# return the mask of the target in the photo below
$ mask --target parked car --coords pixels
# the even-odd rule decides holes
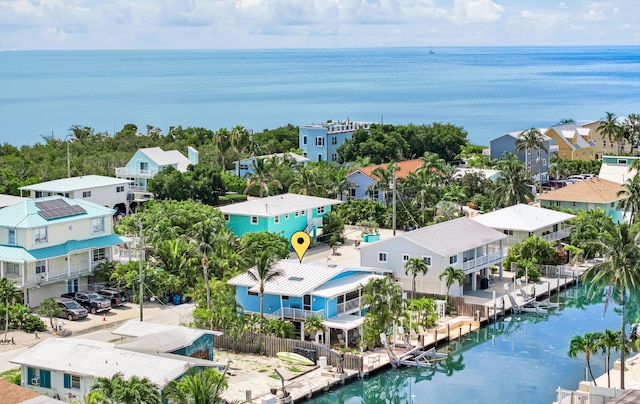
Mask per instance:
[[[88,311],[77,302],[75,300],[67,298],[55,298],[56,302],[61,310],[60,318],[66,318],[71,321],[80,319],[88,317]]]
[[[89,311],[90,313],[95,314],[99,312],[108,312],[111,308],[111,304],[110,300],[106,299],[97,293],[93,292],[72,292],[70,293],[66,293],[60,296],[64,298],[69,298],[74,300]]]
[[[111,301],[111,306],[114,307],[120,306],[129,300],[127,294],[123,291],[118,289],[108,288],[104,288],[96,292],[103,297]]]

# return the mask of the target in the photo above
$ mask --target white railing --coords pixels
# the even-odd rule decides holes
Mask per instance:
[[[305,233],[309,233],[314,227],[320,228],[318,227],[323,227],[323,219],[321,218],[312,218],[308,223],[304,231]]]
[[[158,170],[148,170],[132,169],[128,169],[124,167],[119,167],[121,168],[116,168],[115,172],[117,177],[145,178],[151,178],[155,176],[158,172]]]
[[[93,264],[87,264],[75,265],[70,268],[59,268],[42,273],[27,276],[25,284],[20,286],[25,286],[36,285],[41,283],[59,280],[92,274],[94,271]]]
[[[567,227],[568,228],[563,228],[557,231],[546,234],[542,236],[542,239],[548,242],[556,241],[565,238],[569,236],[571,228]]]
[[[499,261],[505,255],[500,251],[496,251],[473,259],[470,259],[463,262],[463,269],[466,270],[473,269],[473,268],[485,266],[490,263],[495,261]]]
[[[147,188],[146,186],[138,185],[130,185],[129,187],[129,191],[132,192],[147,192]]]
[[[351,311],[352,310],[358,309],[360,306],[360,298],[356,298],[344,302],[342,303],[338,303],[337,306],[337,313],[339,314]]]
[[[272,317],[292,319],[293,320],[305,320],[310,317],[314,315],[318,315],[324,319],[324,310],[319,310],[315,311],[296,308],[287,307],[283,307],[271,314]]]

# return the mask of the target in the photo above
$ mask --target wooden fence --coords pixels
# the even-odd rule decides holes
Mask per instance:
[[[238,352],[256,354],[262,354],[271,357],[276,357],[278,352],[295,352],[296,348],[306,349],[315,351],[317,359],[322,356],[327,357],[327,364],[338,367],[341,353],[334,351],[333,355],[311,342],[294,339],[287,339],[259,334],[244,334],[239,339],[235,340],[226,335],[218,336],[214,337],[214,347],[218,349],[230,350]],[[363,361],[362,357],[350,354],[345,354],[343,361],[343,368],[351,370],[363,371]]]

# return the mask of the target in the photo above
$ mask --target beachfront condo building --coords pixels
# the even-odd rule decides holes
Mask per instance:
[[[299,128],[299,148],[303,150],[304,156],[309,158],[311,162],[326,161],[337,163],[338,159],[337,148],[347,140],[351,138],[354,132],[359,129],[369,131],[371,122],[352,122],[348,118],[342,121],[330,121],[326,123],[305,125]]]

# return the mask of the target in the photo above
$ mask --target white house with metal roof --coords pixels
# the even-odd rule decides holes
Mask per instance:
[[[72,199],[82,199],[102,205],[123,213],[127,213],[127,197],[129,190],[130,180],[118,178],[96,175],[89,175],[85,176],[66,178],[20,187],[21,197],[25,190],[30,198],[39,198],[57,195]]]
[[[296,260],[281,260],[273,264],[273,269],[281,271],[283,275],[265,284],[264,299],[264,313],[266,317],[273,317],[292,321],[303,338],[304,336],[304,322],[310,316],[317,315],[325,319],[325,324],[330,328],[325,335],[325,341],[330,341],[338,331],[344,331],[346,336],[348,331],[358,329],[364,320],[361,304],[361,289],[369,280],[382,277],[389,270],[315,262],[300,262]],[[230,279],[227,283],[236,287],[236,299],[246,313],[260,313],[260,283],[252,279],[247,271]],[[256,271],[254,266],[248,271]]]
[[[534,206],[526,204],[518,204],[470,218],[470,219],[501,232],[508,236],[503,245],[508,247],[521,241],[533,235],[537,235],[546,241],[551,242],[560,240],[569,236],[571,227],[566,223],[575,217],[574,215],[554,210]]]
[[[25,304],[31,307],[38,306],[42,300],[68,292],[84,289],[88,286],[88,276],[92,275],[97,265],[112,257],[112,247],[131,240],[113,233],[113,218],[114,210],[82,199],[70,199],[58,196],[43,198],[26,200],[15,205],[0,209],[0,276],[10,279],[24,295]]]
[[[219,207],[229,228],[239,237],[248,232],[268,231],[280,234],[289,239],[296,231],[304,231],[311,234],[315,238],[317,229],[323,227],[323,217],[331,211],[331,206],[343,202],[339,200],[287,193],[263,198],[258,198],[243,202]]]
[[[116,168],[115,173],[116,177],[126,179],[131,181],[130,191],[134,195],[133,199],[138,199],[143,200],[153,197],[147,190],[147,183],[149,179],[154,177],[158,172],[170,166],[181,172],[187,171],[188,166],[198,164],[198,151],[192,147],[187,148],[188,157],[176,150],[165,151],[158,147],[147,148],[139,149],[129,161],[125,167]]]
[[[253,173],[253,166],[256,160],[265,159],[272,159],[276,158],[280,162],[291,162],[297,164],[306,165],[310,160],[309,158],[293,153],[275,153],[261,156],[253,156],[234,162],[235,168],[234,174],[244,178]]]
[[[164,341],[164,336],[161,332],[150,334],[140,342],[135,339],[117,344],[86,339],[49,338],[13,358],[11,362],[20,365],[23,386],[44,395],[52,396],[56,395],[63,400],[83,399],[90,390],[98,377],[110,378],[117,373],[121,373],[125,381],[135,376],[148,379],[157,386],[160,392],[172,381],[178,379],[192,367],[212,367],[220,369],[226,365],[207,360],[201,353],[197,345],[191,354],[189,349],[176,348]],[[208,330],[190,330],[185,327],[171,326],[172,330],[164,331],[174,335],[181,334],[180,328],[184,329],[178,341],[188,347],[210,334]],[[212,350],[214,342],[210,339],[201,345]]]
[[[412,258],[423,258],[429,267],[427,275],[418,275],[416,279],[416,291],[422,293],[445,294],[447,290],[444,279],[440,281],[439,276],[448,266],[463,269],[467,277],[465,283],[470,284],[472,290],[477,290],[477,279],[488,278],[490,266],[498,264],[502,278],[502,263],[507,254],[503,244],[506,235],[465,217],[461,217],[397,235],[393,237],[361,245],[361,266],[393,271],[394,279],[406,290],[412,290],[412,275],[405,275],[405,264]],[[463,285],[453,285],[449,293],[455,297],[463,294]]]

